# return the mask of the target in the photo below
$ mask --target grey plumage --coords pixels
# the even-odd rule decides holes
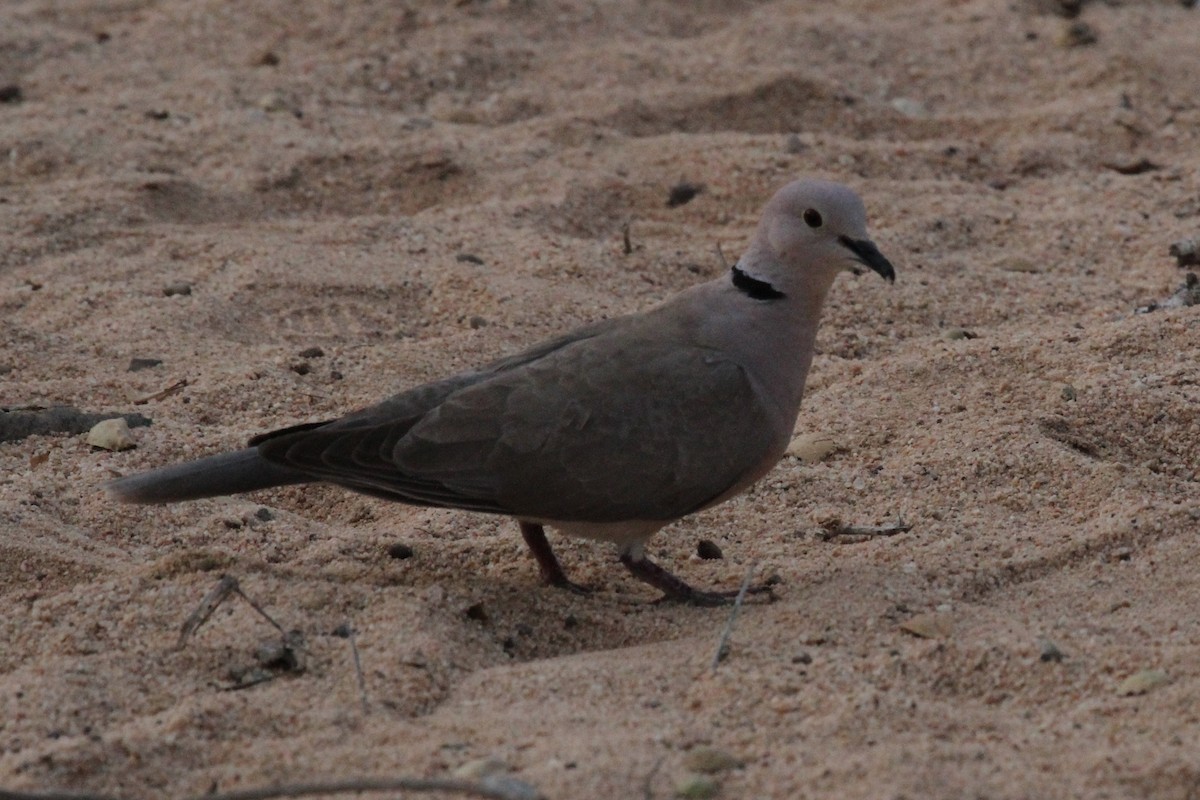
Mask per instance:
[[[317,480],[400,502],[508,515],[517,518],[547,580],[569,586],[540,529],[547,523],[569,534],[616,542],[630,570],[673,596],[697,602],[717,602],[719,596],[697,591],[644,558],[644,541],[665,524],[738,493],[772,467],[784,451],[794,425],[812,352],[821,305],[837,271],[863,264],[891,280],[893,268],[866,237],[863,204],[847,187],[809,180],[788,185],[769,202],[755,238],[729,277],[701,284],[648,311],[588,326],[478,369],[418,387],[336,420],[301,425],[256,437],[248,448],[113,481],[107,489],[121,501],[144,503],[173,502]]]

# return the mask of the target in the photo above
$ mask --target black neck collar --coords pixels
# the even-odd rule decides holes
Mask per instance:
[[[747,274],[736,265],[732,269],[732,282],[735,288],[755,300],[776,300],[784,298],[785,294],[777,290],[771,283],[754,278]]]

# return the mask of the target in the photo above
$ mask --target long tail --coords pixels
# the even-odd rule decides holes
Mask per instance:
[[[310,482],[313,478],[265,460],[254,447],[128,476],[109,482],[104,486],[110,495],[122,502],[145,504],[167,503],[240,493],[277,486]]]

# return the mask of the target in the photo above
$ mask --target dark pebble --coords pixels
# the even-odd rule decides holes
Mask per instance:
[[[482,603],[475,603],[467,608],[464,613],[467,618],[473,620],[481,622],[487,622],[489,617]]]
[[[719,546],[713,541],[707,539],[703,539],[697,542],[697,554],[701,559],[710,560],[717,560],[723,558],[723,553]]]
[[[255,511],[254,516],[259,520],[265,522],[271,521],[276,517],[273,511],[266,507],[260,507]]]
[[[311,372],[311,367],[306,363],[301,362],[290,365],[290,369],[297,374],[302,376],[307,375]]]
[[[135,372],[156,367],[162,364],[162,360],[154,358],[142,358],[136,357],[131,359],[129,364],[128,371]]]
[[[164,287],[163,291],[164,295],[169,297],[177,295],[188,296],[192,294],[192,284],[187,282],[180,281],[171,283]]]
[[[478,265],[483,265],[484,263],[483,259],[473,254],[467,253],[461,253],[456,255],[456,261]]]
[[[703,185],[695,184],[688,182],[682,182],[670,188],[667,204],[668,207],[677,207],[686,204],[692,200],[703,191]]]
[[[315,358],[319,358],[325,355],[324,351],[318,346],[314,346],[305,349],[299,353],[300,357],[308,359]]]
[[[414,555],[414,551],[412,547],[403,543],[394,543],[387,548],[387,552],[388,556],[394,559],[403,560],[409,559]]]
[[[0,87],[0,103],[18,103],[23,99],[21,88],[15,84],[11,84]]]

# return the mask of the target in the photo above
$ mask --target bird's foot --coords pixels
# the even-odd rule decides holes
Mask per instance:
[[[696,589],[664,568],[645,557],[637,558],[623,552],[620,556],[621,563],[637,578],[662,591],[664,595],[660,602],[680,602],[697,606],[712,607],[732,604],[742,590],[720,591],[708,591]],[[774,581],[770,580],[746,588],[746,595],[765,595],[769,603],[776,598],[773,589]]]
[[[587,587],[570,581],[554,553],[547,539],[542,525],[533,523],[519,522],[520,530],[525,541],[537,563],[544,583],[549,586],[565,590],[577,595],[584,596],[591,594],[591,590]]]

